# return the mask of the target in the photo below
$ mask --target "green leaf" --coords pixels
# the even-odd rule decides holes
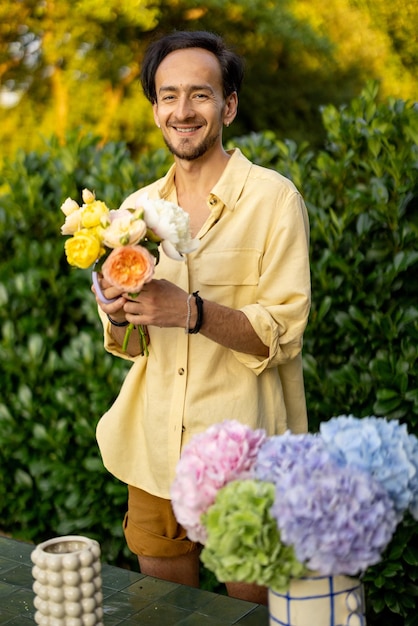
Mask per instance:
[[[418,566],[418,546],[407,546],[404,551],[403,556],[404,560],[410,565],[414,566]]]

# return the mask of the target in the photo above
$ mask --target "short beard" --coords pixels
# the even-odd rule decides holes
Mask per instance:
[[[219,132],[218,134],[206,137],[203,142],[202,142],[194,148],[188,150],[187,147],[183,150],[180,148],[176,148],[164,137],[165,144],[171,153],[178,158],[182,160],[189,161],[193,161],[198,159],[206,154],[217,142],[219,137]]]

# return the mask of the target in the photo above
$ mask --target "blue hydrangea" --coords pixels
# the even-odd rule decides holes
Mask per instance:
[[[415,469],[415,474],[411,478],[409,482],[409,486],[411,493],[411,500],[409,506],[409,510],[412,515],[417,522],[418,520],[418,438],[411,434],[408,437],[409,448],[408,451],[408,455],[414,465]]]
[[[370,475],[360,470],[343,468],[332,462],[312,471],[303,464],[295,467],[282,476],[276,488],[275,502],[271,510],[272,515],[276,520],[283,543],[294,547],[297,558],[311,570],[319,572],[323,575],[357,575],[381,560],[382,553],[392,538],[397,525],[397,519],[392,501],[383,486]]]
[[[418,520],[418,440],[412,435],[408,434],[406,426],[401,424],[396,420],[389,420],[372,416],[360,419],[351,415],[347,416],[343,415],[322,423],[320,427],[320,434],[334,460],[341,466],[348,466],[358,468],[369,473],[378,480],[387,491],[392,499],[399,521],[408,507],[414,517]]]
[[[310,434],[293,434],[289,431],[281,435],[273,436],[267,439],[260,447],[254,469],[255,477],[260,480],[276,483],[281,479],[281,477],[294,467],[303,463],[306,468],[312,470],[329,462],[330,455],[324,443],[318,435]]]

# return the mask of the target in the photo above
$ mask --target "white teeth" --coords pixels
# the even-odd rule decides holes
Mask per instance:
[[[197,130],[197,128],[176,128],[177,131],[181,133],[186,133],[193,132]]]

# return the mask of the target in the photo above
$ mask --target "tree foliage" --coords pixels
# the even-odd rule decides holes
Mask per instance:
[[[301,140],[306,138],[318,146],[324,137],[319,108],[328,103],[340,105],[359,93],[368,78],[381,80],[381,93],[406,99],[413,97],[415,88],[417,5],[413,0],[402,0],[389,8],[386,1],[344,0],[236,0],[226,3],[222,0],[127,0],[3,0],[0,7],[0,138],[4,154],[12,154],[18,146],[39,147],[44,138],[56,134],[63,144],[69,131],[92,132],[105,143],[111,140],[124,140],[135,155],[162,145],[159,133],[155,129],[150,109],[141,91],[138,80],[144,49],[152,38],[175,29],[208,29],[222,34],[246,59],[247,71],[241,98],[239,117],[228,136],[271,129],[280,136]]]

